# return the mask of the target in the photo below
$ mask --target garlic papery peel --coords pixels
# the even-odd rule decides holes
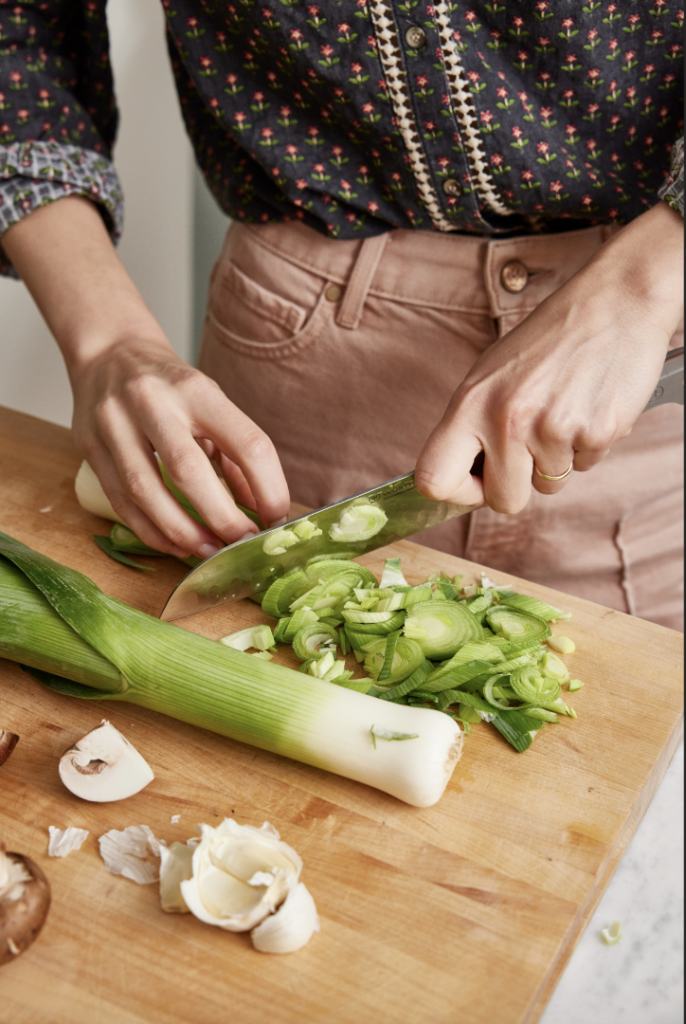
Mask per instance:
[[[65,857],[74,850],[79,850],[81,846],[89,834],[87,830],[70,826],[63,830],[51,825],[49,828],[49,839],[48,856],[53,857]]]
[[[111,830],[99,838],[100,853],[107,869],[113,874],[119,874],[139,884],[150,884],[158,880],[158,867],[145,859],[149,850],[155,858],[160,856],[163,843],[156,838],[148,826],[140,825],[127,827],[123,831]]]
[[[294,952],[305,946],[314,932],[320,930],[320,924],[314,900],[303,883],[299,882],[291,888],[285,901],[276,913],[264,919],[251,933],[254,947],[260,952],[280,954]]]
[[[160,897],[162,909],[169,913],[190,913],[181,892],[181,882],[192,878],[193,870],[192,866],[194,847],[180,842],[174,842],[169,847],[161,846],[160,851],[161,860],[160,869]]]
[[[278,832],[266,822],[260,829],[239,825],[232,819],[226,819],[217,827],[200,825],[201,839],[192,856],[192,877],[180,883],[181,894],[189,910],[202,921],[232,931],[246,931],[252,929],[279,906],[299,879],[302,863],[297,853],[279,838]]]
[[[128,740],[107,721],[103,719],[102,724],[83,737],[61,757],[59,765],[59,773],[63,783],[75,795],[92,802],[110,802],[127,798],[140,791],[155,778],[149,765]]]

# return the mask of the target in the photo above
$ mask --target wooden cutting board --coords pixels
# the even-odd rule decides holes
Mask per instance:
[[[52,885],[53,905],[43,932],[31,950],[0,971],[0,1016],[4,1024],[262,1024],[356,1024],[373,1020],[382,1024],[532,1024],[536,1021],[634,831],[651,801],[682,735],[681,634],[523,581],[521,589],[574,612],[563,631],[575,640],[578,651],[564,660],[586,686],[570,697],[579,717],[544,729],[528,752],[518,756],[489,726],[475,726],[443,799],[431,809],[415,809],[360,784],[225,739],[134,706],[81,701],[48,692],[12,663],[0,660],[0,726],[18,732],[22,739],[0,774],[0,835],[11,849],[29,854],[43,868]],[[200,821],[217,824],[226,816],[257,826],[268,820],[304,858],[303,878],[316,900],[323,928],[303,951],[283,958],[255,953],[248,936],[223,933],[188,916],[162,913],[155,885],[143,887],[104,871],[96,839],[109,829],[147,823],[165,841],[186,840]],[[138,572],[111,562],[90,540],[108,525],[78,508],[72,486],[79,463],[67,430],[0,409],[0,529],[92,577],[103,590],[156,616],[185,568],[168,559],[158,560],[156,573]],[[60,783],[56,764],[63,750],[106,716],[134,743],[155,770],[156,780],[135,798],[109,805],[90,805],[71,796]],[[476,575],[482,567],[404,541],[360,559],[378,574],[386,557],[399,554],[408,581],[417,583],[436,568]],[[246,601],[184,621],[185,626],[214,638],[264,618],[258,606]],[[91,833],[81,850],[59,860],[46,857],[50,825],[83,827]]]

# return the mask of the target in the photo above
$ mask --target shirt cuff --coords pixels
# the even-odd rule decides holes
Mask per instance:
[[[684,140],[683,136],[673,145],[671,156],[671,166],[669,175],[663,186],[658,191],[659,198],[666,202],[684,217]]]
[[[75,146],[49,142],[33,141],[0,146],[0,239],[8,228],[36,209],[70,195],[84,196],[98,204],[109,233],[115,245],[120,238],[123,225],[123,193],[113,163],[96,152]],[[18,278],[17,274],[3,249],[0,240],[0,275]]]

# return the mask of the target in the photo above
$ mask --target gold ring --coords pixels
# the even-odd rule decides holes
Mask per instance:
[[[562,474],[557,476],[553,476],[547,475],[541,472],[538,468],[534,461],[534,469],[537,474],[542,478],[549,481],[557,482],[562,480],[566,478],[571,472],[573,468],[573,459],[567,470]]]

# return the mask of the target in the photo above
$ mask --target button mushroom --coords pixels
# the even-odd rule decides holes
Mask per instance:
[[[0,841],[0,966],[12,960],[25,951],[37,937],[47,917],[51,899],[49,883],[40,868],[29,857],[14,853],[5,853],[5,844]]]
[[[63,783],[73,794],[87,800],[97,802],[109,802],[124,799],[140,791],[154,779],[154,774],[145,760],[125,737],[104,719],[101,725],[80,739],[60,758],[59,773]]]

